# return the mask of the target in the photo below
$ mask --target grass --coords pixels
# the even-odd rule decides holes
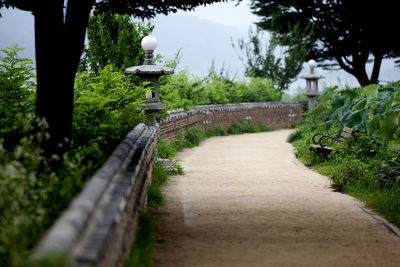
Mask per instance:
[[[150,212],[145,212],[140,216],[139,221],[136,237],[135,243],[131,251],[129,258],[124,262],[124,267],[146,267],[152,265],[152,255],[154,250],[155,242],[155,236],[154,221],[153,217]]]
[[[352,186],[348,188],[347,193],[352,196],[364,201],[367,207],[383,215],[391,222],[400,228],[400,191],[387,188],[385,189],[367,189],[362,187],[356,186]]]

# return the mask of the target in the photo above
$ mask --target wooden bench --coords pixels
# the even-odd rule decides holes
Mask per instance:
[[[356,137],[354,133],[355,131],[354,129],[346,126],[345,125],[341,133],[336,137],[329,136],[321,133],[315,133],[312,138],[313,144],[310,145],[309,150],[321,155],[326,159],[329,154],[333,151],[337,151],[337,150],[333,148],[326,145],[325,146],[325,141],[332,140],[340,144],[347,138],[351,136],[353,136],[356,141]],[[316,137],[317,137],[320,136],[318,140],[319,141],[316,141]]]

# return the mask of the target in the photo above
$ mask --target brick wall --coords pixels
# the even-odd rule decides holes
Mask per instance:
[[[170,116],[160,125],[160,136],[174,139],[180,131],[197,126],[204,128],[205,130],[212,129],[219,127],[227,128],[235,122],[240,122],[247,121],[252,124],[257,124],[261,123],[272,129],[284,128],[289,127],[302,121],[303,104],[299,102],[268,102],[264,103],[246,103],[234,104],[218,105],[198,106],[194,107],[189,110],[177,110],[169,112]]]

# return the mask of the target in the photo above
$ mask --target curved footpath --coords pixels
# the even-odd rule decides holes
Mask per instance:
[[[295,159],[292,146],[285,141],[292,130],[279,130],[272,132],[209,138],[198,147],[186,150],[179,154],[186,175],[172,177],[170,181],[164,188],[166,204],[155,211],[157,227],[156,236],[158,240],[154,255],[154,266],[344,266],[400,266],[400,238],[392,231],[399,231],[391,225],[386,226],[377,216],[372,216],[365,211],[361,202],[347,195],[331,191],[328,178],[306,168]]]

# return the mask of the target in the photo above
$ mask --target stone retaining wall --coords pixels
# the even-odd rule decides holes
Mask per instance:
[[[84,188],[50,230],[34,252],[32,259],[36,260],[46,258],[53,255],[64,255],[72,261],[72,266],[123,266],[123,262],[128,256],[135,237],[139,214],[146,205],[147,195],[147,189],[151,181],[153,153],[158,132],[163,137],[174,138],[181,131],[196,126],[200,126],[207,130],[221,126],[227,128],[234,122],[262,123],[273,129],[289,127],[302,121],[303,104],[298,102],[286,103],[250,103],[219,105],[197,106],[187,111],[183,110],[169,111],[170,116],[159,126],[150,128],[141,123],[133,129],[116,149],[105,164],[88,182]]]
[[[58,220],[39,245],[31,259],[35,260],[54,255],[64,255],[70,258],[73,266],[123,266],[123,261],[128,256],[135,237],[139,214],[146,205],[147,195],[147,188],[151,181],[152,165],[152,159],[158,127],[148,127],[143,124],[140,124],[133,129],[116,149],[104,165],[88,182],[82,191],[74,200],[69,207]]]
[[[214,129],[219,126],[227,128],[235,122],[240,122],[247,121],[253,124],[262,123],[271,129],[284,128],[290,127],[301,122],[302,120],[303,104],[300,102],[265,102],[263,103],[247,103],[233,104],[217,105],[197,106],[187,110],[179,110],[169,111],[169,116],[160,126],[160,135],[169,138],[175,138],[178,133],[192,127],[199,126],[206,130],[210,129]]]

